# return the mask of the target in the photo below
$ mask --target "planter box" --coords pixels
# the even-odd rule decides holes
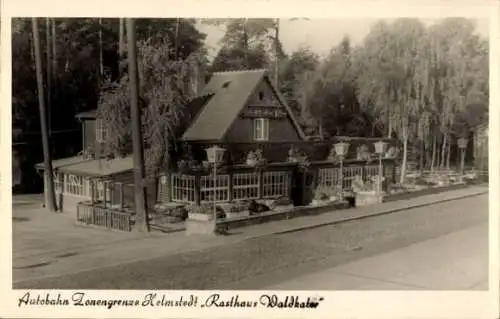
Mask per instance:
[[[233,218],[242,217],[246,217],[250,216],[250,214],[248,210],[244,210],[246,211],[236,212],[226,212],[226,219]]]
[[[330,204],[330,201],[328,200],[321,200],[313,199],[311,202],[310,206],[317,207],[324,206]]]
[[[286,211],[293,209],[294,205],[292,204],[288,205],[279,205],[274,208],[274,212],[275,211],[279,212]]]
[[[371,205],[380,204],[383,202],[384,193],[371,192],[356,192],[355,195],[355,206],[358,207]]]
[[[188,215],[188,220],[193,220],[206,222],[208,221],[212,221],[213,219],[213,214],[204,214],[194,213],[190,212]]]
[[[195,234],[214,235],[215,235],[216,224],[213,220],[207,221],[193,219],[189,219],[185,221],[185,230],[187,235]]]
[[[388,202],[400,200],[404,200],[420,196],[436,194],[443,192],[454,190],[463,189],[469,186],[465,184],[457,184],[459,183],[451,185],[445,186],[437,186],[424,188],[420,190],[414,190],[410,192],[406,193],[392,194],[384,198],[384,202]]]

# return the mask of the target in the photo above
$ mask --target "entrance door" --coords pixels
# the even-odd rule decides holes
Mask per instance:
[[[295,168],[292,173],[292,190],[291,195],[294,206],[303,206],[309,204],[313,198],[314,194],[314,176],[313,172],[309,171],[302,171],[297,168]]]

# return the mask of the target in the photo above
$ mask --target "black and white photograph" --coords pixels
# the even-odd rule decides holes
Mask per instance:
[[[455,16],[438,18],[416,17],[272,17],[192,18],[167,16],[163,18],[20,16],[10,18],[11,65],[12,185],[12,288],[16,290],[171,290],[333,291],[489,291],[489,191],[490,19]],[[18,301],[28,304],[38,297],[32,292]]]

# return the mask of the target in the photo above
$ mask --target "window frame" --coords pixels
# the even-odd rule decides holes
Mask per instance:
[[[255,118],[253,121],[253,139],[256,141],[268,141],[269,139],[269,119],[267,118]]]
[[[96,142],[100,143],[104,143],[107,137],[108,133],[108,129],[104,124],[103,120],[101,119],[96,118],[95,123],[95,130]]]

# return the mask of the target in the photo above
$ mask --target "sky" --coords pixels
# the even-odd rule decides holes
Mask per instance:
[[[360,43],[369,31],[371,26],[379,20],[375,18],[352,18],[348,19],[331,19],[291,20],[282,19],[280,25],[280,38],[287,53],[293,52],[301,46],[308,46],[314,51],[320,55],[324,55],[328,53],[330,49],[339,43],[345,35],[349,36],[354,44]],[[198,27],[201,31],[207,34],[206,44],[212,57],[215,55],[219,47],[218,43],[225,31],[219,27],[210,26],[199,24]],[[489,33],[489,19],[476,19],[476,32],[481,35],[488,38]],[[431,25],[439,21],[438,19],[421,19],[427,25]],[[386,19],[389,23],[392,19]]]

